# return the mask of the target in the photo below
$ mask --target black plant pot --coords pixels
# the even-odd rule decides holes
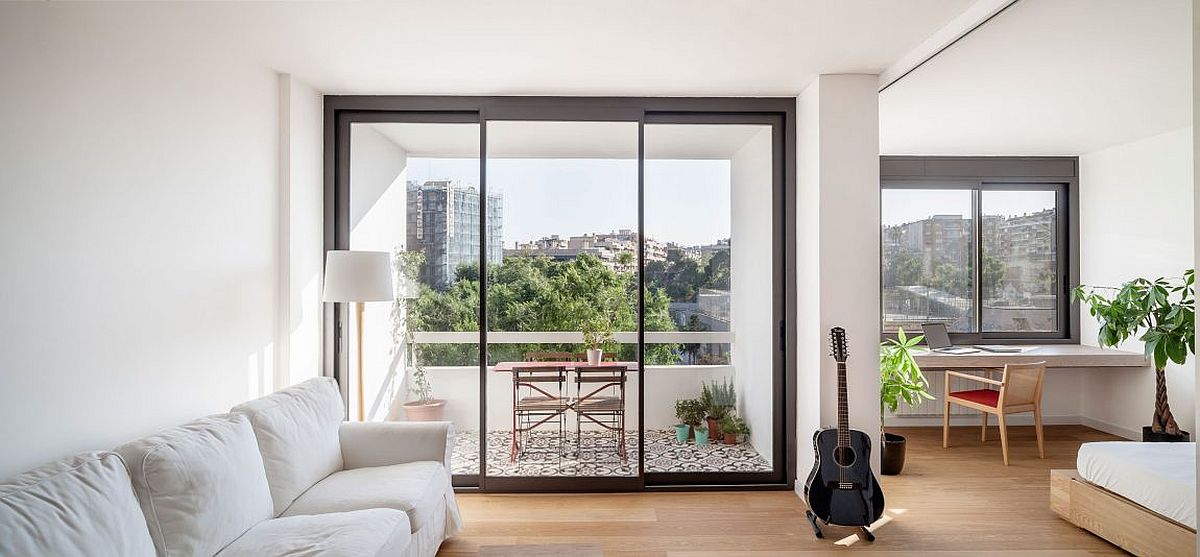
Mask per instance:
[[[881,472],[885,475],[897,475],[901,473],[905,462],[906,450],[906,441],[905,437],[899,435],[888,433],[884,433],[884,437],[881,458]]]
[[[1142,429],[1142,442],[1187,442],[1190,438],[1190,433],[1181,430],[1179,435],[1172,435],[1165,432],[1154,432],[1151,426],[1144,426]]]

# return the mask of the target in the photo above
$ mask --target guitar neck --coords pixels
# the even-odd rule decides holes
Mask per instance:
[[[838,446],[843,447],[849,446],[849,431],[846,374],[846,366],[845,362],[837,362],[838,378]]]

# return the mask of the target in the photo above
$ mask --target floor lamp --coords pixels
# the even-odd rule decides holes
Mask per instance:
[[[365,302],[391,301],[395,298],[390,257],[388,252],[366,251],[331,250],[327,252],[323,296],[323,302],[347,303],[352,301],[355,305],[357,360],[357,393],[358,397],[357,414],[359,422],[364,420],[363,353],[363,308]]]

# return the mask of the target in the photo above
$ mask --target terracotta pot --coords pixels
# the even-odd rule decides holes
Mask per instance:
[[[737,434],[728,432],[723,433],[724,443],[727,445],[732,445],[736,443]]]
[[[424,403],[417,401],[410,402],[402,404],[408,421],[443,421],[444,412],[447,401],[442,399],[434,399]]]
[[[723,433],[719,426],[719,421],[713,417],[706,417],[709,434],[710,439],[716,440],[722,438]]]

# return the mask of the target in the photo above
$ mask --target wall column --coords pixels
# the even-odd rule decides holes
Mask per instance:
[[[873,437],[872,467],[879,473],[879,395],[878,346],[880,335],[880,209],[877,75],[821,75],[798,96],[797,125],[797,272],[798,324],[797,376],[798,494],[814,462],[810,439],[817,428],[837,426],[837,369],[830,355],[828,330],[836,325],[846,328],[849,346],[848,387],[851,428],[864,431]]]

